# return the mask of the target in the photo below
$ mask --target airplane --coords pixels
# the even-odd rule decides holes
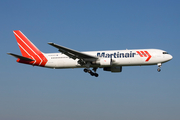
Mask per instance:
[[[34,66],[38,66],[42,67],[58,69],[69,68],[84,68],[84,73],[88,73],[92,76],[98,77],[99,76],[97,72],[96,72],[98,68],[103,68],[104,71],[115,72],[122,72],[122,66],[138,66],[153,65],[157,65],[158,67],[157,71],[160,72],[161,70],[162,63],[164,63],[169,61],[174,57],[167,52],[163,50],[157,49],[137,49],[127,50],[129,49],[123,50],[114,50],[94,51],[80,52],[54,43],[50,42],[48,44],[58,49],[59,53],[44,53],[39,50],[20,30],[14,30],[13,32],[17,41],[19,47],[22,54],[23,55],[18,55],[11,53],[6,53],[17,58],[17,62],[20,63],[28,64]]]

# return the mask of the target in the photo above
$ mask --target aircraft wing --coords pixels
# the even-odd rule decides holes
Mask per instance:
[[[92,56],[81,52],[70,49],[56,44],[54,43],[48,43],[48,44],[53,46],[59,49],[60,52],[75,60],[76,59],[82,59],[86,61],[93,61],[98,59],[98,57]]]

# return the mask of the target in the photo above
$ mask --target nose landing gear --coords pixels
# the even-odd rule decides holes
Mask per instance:
[[[159,68],[156,70],[159,72],[162,70]]]
[[[161,68],[162,64],[160,63],[156,64],[158,65],[158,67],[157,71],[160,72],[161,70]]]

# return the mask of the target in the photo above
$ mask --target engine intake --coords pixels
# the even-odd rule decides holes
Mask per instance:
[[[105,71],[118,72],[122,72],[122,66],[113,66],[111,67],[104,67],[103,70]]]

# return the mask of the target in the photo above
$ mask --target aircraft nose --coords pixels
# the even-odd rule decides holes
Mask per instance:
[[[170,55],[170,59],[174,58],[172,57],[174,56]]]
[[[172,55],[169,55],[169,60],[170,60],[174,57]]]

